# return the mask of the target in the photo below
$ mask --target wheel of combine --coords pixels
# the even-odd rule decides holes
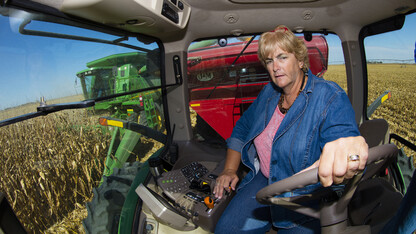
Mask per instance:
[[[413,162],[413,158],[407,156],[402,148],[399,153],[398,158],[398,164],[400,168],[402,177],[404,182],[405,190],[407,190],[407,188],[409,185],[413,175],[413,173],[415,169]]]
[[[122,169],[115,168],[112,176],[104,176],[104,181],[100,187],[93,189],[93,197],[92,201],[86,204],[88,216],[82,223],[87,234],[106,233],[117,233],[120,216],[124,201],[134,179],[139,169],[139,162],[132,163],[126,163]]]

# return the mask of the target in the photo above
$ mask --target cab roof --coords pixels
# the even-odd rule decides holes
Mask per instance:
[[[416,10],[416,1],[412,0],[315,0],[171,0],[134,1],[130,0],[117,1],[109,0],[33,0],[37,2],[50,6],[64,13],[132,32],[139,32],[159,38],[164,42],[177,41],[187,37],[194,39],[224,36],[234,36],[264,32],[272,30],[278,25],[286,25],[292,30],[298,32],[308,31],[313,32],[335,32],[344,40],[356,40],[360,30],[365,26],[379,21]]]

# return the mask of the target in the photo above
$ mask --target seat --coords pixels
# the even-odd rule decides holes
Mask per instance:
[[[359,131],[366,141],[369,147],[370,148],[383,144],[388,144],[389,142],[389,126],[386,120],[382,119],[375,119],[371,120],[367,120],[362,123],[359,127]]]

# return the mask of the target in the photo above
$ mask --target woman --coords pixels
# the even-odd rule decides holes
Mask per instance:
[[[241,182],[235,196],[223,214],[216,227],[216,233],[264,233],[273,225],[279,228],[279,232],[309,232],[319,231],[319,221],[276,206],[267,206],[259,204],[255,199],[256,193],[262,188],[277,181],[291,176],[305,169],[319,166],[320,181],[323,186],[328,186],[333,183],[340,183],[346,178],[350,178],[359,170],[364,168],[368,153],[368,146],[359,134],[352,107],[346,94],[337,84],[314,76],[309,69],[307,49],[302,39],[297,38],[286,26],[279,26],[272,32],[263,33],[259,40],[258,57],[268,71],[272,82],[265,86],[257,98],[236,124],[231,136],[227,141],[228,146],[226,163],[224,170],[218,178],[214,191],[216,197],[221,198],[224,190],[234,189],[238,181],[237,171],[241,162],[251,170]],[[299,193],[308,193],[320,185],[309,186]],[[282,194],[282,196],[293,196],[294,194]]]

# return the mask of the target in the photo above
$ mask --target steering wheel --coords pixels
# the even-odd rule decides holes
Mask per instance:
[[[339,199],[329,200],[322,199],[320,211],[299,204],[299,202],[304,202],[321,198],[328,194],[331,190],[327,188],[311,194],[289,197],[274,197],[286,192],[291,192],[296,189],[306,187],[304,186],[315,184],[319,182],[318,171],[318,167],[292,176],[267,186],[259,191],[256,196],[257,201],[263,204],[279,205],[303,214],[319,219],[321,223],[322,233],[341,233],[345,231],[362,231],[370,233],[370,228],[368,225],[362,226],[347,227],[348,211],[347,207],[359,183],[372,177],[380,171],[386,168],[390,162],[396,158],[399,151],[394,144],[387,144],[374,147],[369,149],[369,154],[365,170],[351,178],[346,185],[343,193]]]

